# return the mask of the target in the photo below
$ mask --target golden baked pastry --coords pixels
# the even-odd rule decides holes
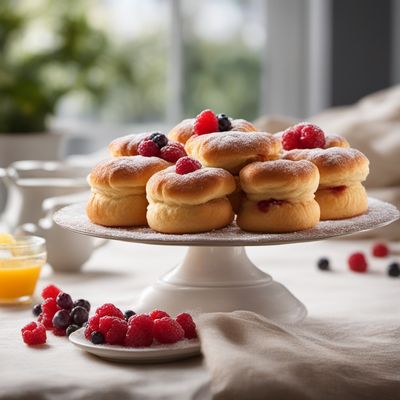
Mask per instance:
[[[148,137],[153,132],[148,132],[146,133],[132,134],[120,137],[113,140],[108,146],[110,153],[113,157],[130,156],[134,156],[139,155],[137,148],[140,142],[144,139]]]
[[[194,135],[194,129],[195,117],[190,119],[186,119],[182,121],[174,127],[171,130],[168,134],[168,139],[176,141],[185,144],[190,137]],[[231,119],[231,129],[229,129],[233,131],[248,132],[257,131],[256,127],[251,123],[243,119]]]
[[[240,171],[240,182],[246,198],[242,201],[237,217],[237,223],[243,230],[255,232],[274,233],[285,233],[299,231],[313,227],[318,224],[320,217],[320,209],[314,198],[314,194],[318,187],[319,181],[318,168],[312,163],[307,161],[274,160],[276,161],[256,162],[248,165]]]
[[[237,175],[244,166],[255,161],[264,161],[278,158],[282,147],[280,140],[271,134],[262,132],[250,132],[246,134],[236,131],[226,131],[194,136],[193,136],[186,142],[185,149],[188,155],[198,160],[205,166],[223,168],[235,175]]]
[[[350,218],[365,213],[368,208],[368,201],[365,189],[361,183],[367,178],[369,171],[369,161],[365,155],[356,149],[350,148],[331,147],[327,149],[315,149],[293,150],[286,152],[282,158],[293,160],[307,160],[312,162],[318,167],[320,175],[320,182],[319,187],[315,195],[321,210],[321,220],[338,219]]]
[[[88,176],[88,181],[91,187],[92,194],[87,205],[86,211],[90,220],[94,223],[105,226],[124,226],[147,225],[146,212],[148,203],[146,197],[145,189],[147,182],[153,174],[171,165],[171,164],[157,157],[149,157],[136,156],[132,157],[120,157],[108,159],[101,162],[96,165]]]
[[[164,233],[177,233],[175,234],[204,232],[225,227],[233,221],[234,215],[231,205],[226,196],[235,190],[235,182],[233,176],[228,172],[222,169],[205,167],[186,174],[177,174],[175,165],[153,175],[149,180],[146,187],[147,197],[149,204],[147,212],[147,218],[149,226],[156,231]]]

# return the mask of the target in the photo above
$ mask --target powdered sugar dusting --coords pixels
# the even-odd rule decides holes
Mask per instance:
[[[247,246],[272,245],[308,241],[314,241],[374,229],[391,223],[400,217],[400,213],[393,205],[373,198],[369,198],[369,208],[366,214],[349,219],[334,221],[322,221],[314,228],[299,232],[284,234],[265,234],[244,232],[234,223],[222,229],[200,234],[163,234],[155,232],[148,227],[136,228],[108,228],[93,224],[88,220],[85,210],[85,204],[81,203],[66,207],[56,213],[54,217],[55,222],[63,227],[85,235],[94,236],[108,239],[151,244],[174,245],[219,246]]]

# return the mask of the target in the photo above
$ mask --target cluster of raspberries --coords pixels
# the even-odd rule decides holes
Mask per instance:
[[[150,346],[154,343],[169,344],[175,343],[185,338],[190,339],[197,338],[196,326],[190,314],[186,313],[182,313],[173,318],[164,311],[159,310],[155,310],[148,314],[136,314],[132,311],[124,313],[113,304],[107,303],[97,309],[95,315],[90,318],[85,330],[85,337],[95,344],[107,344],[131,347],[143,347]]]

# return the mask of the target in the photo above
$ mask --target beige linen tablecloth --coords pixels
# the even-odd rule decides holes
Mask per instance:
[[[373,350],[376,346],[387,349],[376,359],[368,360],[368,349],[360,367],[360,375],[369,362],[378,362],[380,373],[366,385],[365,392],[375,393],[376,387],[382,387],[380,399],[398,399],[387,392],[398,384],[399,369],[393,370],[393,362],[398,362],[399,341],[393,346],[393,336],[400,320],[400,279],[391,279],[385,275],[385,268],[389,260],[372,260],[372,271],[365,275],[348,272],[345,261],[349,252],[360,250],[369,251],[369,242],[326,241],[314,243],[267,247],[248,248],[248,253],[253,261],[267,270],[277,280],[283,283],[308,306],[309,316],[304,329],[300,326],[289,332],[301,332],[305,341],[318,346],[320,336],[331,338],[348,348],[350,356],[360,343],[363,347],[369,339]],[[219,393],[220,398],[230,398],[230,393],[223,390],[223,382],[213,370],[213,385],[202,357],[169,364],[149,365],[127,365],[110,363],[86,354],[73,346],[65,339],[49,335],[48,346],[40,349],[30,348],[22,344],[19,329],[33,318],[29,308],[3,307],[0,312],[0,399],[53,399],[57,400],[82,399],[212,399],[211,390]],[[87,297],[95,307],[109,300],[126,309],[133,302],[142,288],[149,284],[179,261],[184,253],[184,248],[141,245],[114,242],[97,251],[80,275],[53,275],[47,269],[41,281],[39,289],[50,282],[57,284],[74,297]],[[258,398],[307,399],[322,393],[327,395],[319,398],[332,398],[335,386],[346,374],[346,365],[339,372],[336,364],[330,364],[322,346],[319,354],[321,369],[325,374],[311,383],[306,375],[311,369],[303,368],[305,360],[297,362],[287,351],[287,359],[266,361],[265,375],[270,382],[275,382],[270,391],[258,381],[264,392],[246,391],[246,399]],[[353,375],[348,375],[348,382],[339,390],[341,400],[362,398],[357,385],[352,385]],[[331,257],[334,272],[322,273],[315,268],[316,259],[322,255]],[[215,339],[208,341],[203,332],[211,332],[216,325],[209,319],[201,331],[206,344],[215,343]],[[245,376],[237,376],[235,388],[240,387]],[[293,370],[298,382],[293,386]],[[313,353],[309,352],[307,360],[312,360]],[[214,360],[222,355],[215,352]],[[358,341],[365,334],[370,335],[370,339],[363,337]],[[277,396],[277,387],[282,395]],[[268,329],[264,335],[268,340]],[[223,338],[215,337],[221,343]]]

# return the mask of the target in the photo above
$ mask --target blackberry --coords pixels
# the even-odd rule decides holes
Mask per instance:
[[[90,302],[84,299],[79,299],[74,302],[73,307],[75,307],[79,306],[85,308],[89,313],[91,308]]]
[[[132,318],[132,316],[137,314],[135,312],[131,310],[127,310],[126,312],[125,310],[124,317],[125,315],[125,320],[128,321],[131,316]]]
[[[400,275],[400,267],[399,263],[395,262],[392,262],[388,267],[388,268],[387,272],[390,277],[399,277]]]
[[[68,326],[66,330],[66,335],[69,336],[74,332],[79,329],[81,328],[79,326],[75,324],[72,324]]]
[[[32,308],[32,312],[35,317],[37,317],[41,314],[42,310],[41,304],[37,304]]]
[[[219,131],[229,131],[232,127],[231,122],[229,118],[226,114],[218,114],[217,119],[218,117],[218,125]]]
[[[168,138],[163,134],[159,132],[156,132],[152,134],[147,138],[155,142],[160,149],[168,144]]]
[[[324,271],[330,270],[330,264],[328,259],[326,258],[320,258],[317,263],[317,266],[319,270]]]
[[[91,333],[91,342],[96,345],[101,344],[103,344],[105,341],[105,339],[102,333],[97,331],[95,331]]]

